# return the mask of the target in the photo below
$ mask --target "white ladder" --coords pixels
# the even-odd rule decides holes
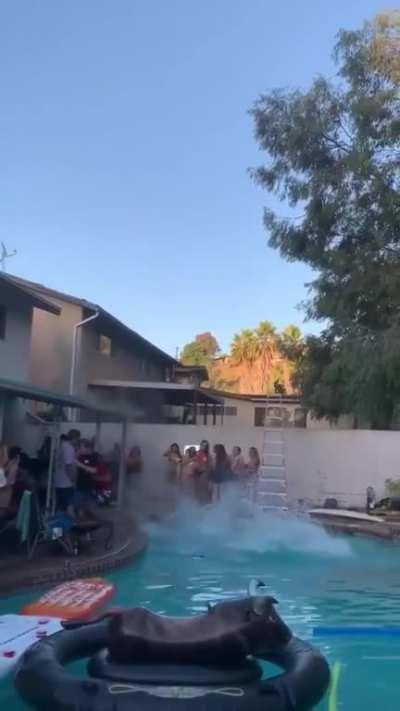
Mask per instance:
[[[284,415],[282,403],[282,397],[273,399],[266,397],[261,464],[256,496],[256,503],[265,511],[284,511],[288,509],[286,466],[286,448],[284,422]],[[270,415],[270,409],[275,411]]]

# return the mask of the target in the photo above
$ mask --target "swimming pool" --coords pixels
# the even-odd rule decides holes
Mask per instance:
[[[110,576],[117,586],[115,605],[144,605],[159,613],[176,614],[194,614],[204,610],[207,603],[244,595],[250,579],[257,577],[265,582],[269,591],[280,601],[279,612],[295,633],[310,640],[313,627],[322,624],[400,624],[400,549],[385,543],[353,538],[331,537],[314,524],[295,519],[280,520],[263,513],[255,519],[236,519],[227,509],[201,512],[184,507],[175,519],[164,525],[151,527],[149,550],[135,565]],[[380,638],[360,639],[345,637],[315,639],[332,663],[341,663],[337,705],[331,702],[330,711],[370,710],[395,711],[398,707],[397,679],[400,662],[400,638]],[[0,702],[7,703],[8,711],[25,708],[15,695],[9,680],[0,686]],[[20,596],[1,602],[1,612],[16,612],[31,596]],[[328,698],[317,709],[328,711]]]

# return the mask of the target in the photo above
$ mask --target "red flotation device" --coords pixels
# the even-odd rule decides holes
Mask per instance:
[[[86,579],[77,579],[63,583],[47,592],[38,600],[23,607],[21,615],[41,616],[66,620],[87,620],[94,617],[110,600],[114,592],[114,585],[100,578],[90,578]]]

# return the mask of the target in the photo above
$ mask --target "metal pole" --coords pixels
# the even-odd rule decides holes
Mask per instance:
[[[56,454],[58,448],[59,432],[59,425],[58,421],[55,421],[51,430],[51,445],[49,461],[48,474],[46,497],[46,512],[54,511],[55,507],[55,503],[53,481],[54,466]]]
[[[99,448],[101,429],[101,420],[99,415],[97,415],[96,418],[96,427],[95,432],[94,449],[99,452]]]
[[[124,495],[125,486],[126,470],[126,456],[127,434],[127,421],[125,418],[122,423],[121,436],[121,448],[119,468],[118,479],[118,485],[117,502],[119,508],[122,503]]]
[[[197,423],[197,416],[198,412],[197,401],[197,390],[194,390],[193,405],[193,420],[194,420],[193,424],[196,425]]]
[[[0,441],[3,441],[4,417],[5,407],[6,400],[6,397],[3,393],[0,396]]]

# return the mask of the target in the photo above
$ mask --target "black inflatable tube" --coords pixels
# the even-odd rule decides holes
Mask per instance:
[[[119,684],[109,680],[89,678],[84,679],[72,676],[62,666],[77,659],[91,657],[108,645],[108,623],[102,622],[72,630],[64,630],[45,640],[39,642],[25,652],[18,665],[15,677],[15,685],[24,701],[31,707],[40,711],[139,711],[144,710],[157,711],[215,711],[305,711],[312,708],[321,699],[329,684],[329,667],[322,655],[312,646],[294,637],[282,648],[263,658],[282,667],[284,672],[272,678],[248,683],[234,683],[234,679],[222,687],[204,686],[189,698],[182,695],[165,697],[157,692],[157,687],[141,688],[132,665],[132,683]],[[182,666],[182,690],[185,683],[185,672]]]

